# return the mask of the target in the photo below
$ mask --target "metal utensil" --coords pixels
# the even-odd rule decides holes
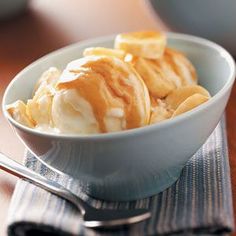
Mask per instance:
[[[50,192],[67,200],[72,203],[78,208],[81,213],[83,217],[84,222],[84,226],[93,228],[98,227],[107,227],[116,226],[135,223],[148,219],[152,214],[146,209],[119,210],[118,209],[114,210],[98,209],[92,207],[80,198],[67,189],[55,182],[47,179],[38,174],[17,162],[8,157],[2,153],[0,153],[0,169],[30,182]]]

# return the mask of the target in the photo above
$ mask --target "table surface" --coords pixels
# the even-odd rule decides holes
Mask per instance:
[[[71,0],[69,5],[67,0],[32,0],[25,12],[13,19],[7,20],[0,22],[0,104],[1,102],[3,93],[7,85],[16,74],[27,65],[38,58],[54,50],[69,44],[88,38],[104,35],[113,34],[118,32],[131,31],[143,29],[168,29],[160,20],[153,17],[141,0],[118,0],[114,1],[106,0],[90,0],[86,1],[80,0]],[[234,86],[226,111],[227,115],[227,126],[232,185],[234,206],[236,203],[236,110],[236,86]],[[23,145],[16,136],[14,132],[4,119],[0,110],[0,151],[5,153],[18,161],[22,160],[24,149]],[[0,170],[0,204],[1,208],[0,215],[0,235],[6,235],[6,220],[10,199],[14,189],[16,178],[7,174]],[[233,214],[236,216],[236,209]]]

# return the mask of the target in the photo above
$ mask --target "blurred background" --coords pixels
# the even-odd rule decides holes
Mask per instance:
[[[0,104],[2,99],[3,93],[7,85],[17,73],[30,63],[42,56],[61,47],[93,37],[115,34],[120,32],[152,29],[177,31],[194,34],[208,38],[219,43],[228,49],[232,54],[236,55],[236,0],[163,0],[0,0]],[[21,161],[23,156],[24,146],[14,134],[12,130],[3,117],[0,108],[0,150],[17,160]],[[5,229],[7,210],[16,179],[7,175],[0,171],[0,204],[1,208],[0,215],[0,235],[6,235]],[[227,112],[228,117],[236,117],[236,111],[231,104],[231,107]],[[232,137],[236,130],[236,126],[230,121],[231,128],[227,134]],[[231,154],[236,155],[235,148],[230,150]],[[229,145],[231,148],[235,144],[229,140]],[[232,96],[236,96],[235,88]]]

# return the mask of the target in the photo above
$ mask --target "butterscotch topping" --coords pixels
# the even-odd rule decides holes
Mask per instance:
[[[133,68],[128,64],[118,59],[105,56],[92,56],[80,59],[69,64],[58,81],[57,87],[59,90],[66,89],[74,89],[91,105],[92,109],[100,128],[100,132],[109,132],[105,123],[106,117],[110,112],[111,110],[118,109],[124,111],[123,116],[123,127],[120,129],[128,129],[143,126],[149,122],[150,104],[148,92],[146,87],[142,80]]]

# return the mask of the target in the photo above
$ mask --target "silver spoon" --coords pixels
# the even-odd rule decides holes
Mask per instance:
[[[107,227],[116,226],[135,223],[148,219],[152,214],[146,209],[116,210],[97,209],[89,205],[84,201],[70,191],[54,181],[49,180],[45,178],[24,166],[1,153],[0,154],[0,169],[30,182],[50,192],[67,200],[72,203],[78,208],[81,213],[83,217],[84,226],[93,228],[98,227]]]

